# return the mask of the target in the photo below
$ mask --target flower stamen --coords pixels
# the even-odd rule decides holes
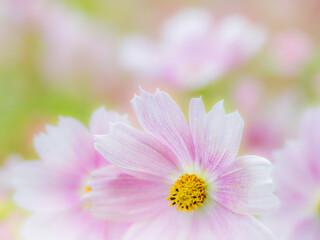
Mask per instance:
[[[91,187],[90,188],[87,184],[85,187],[85,193],[88,193],[92,190]]]
[[[170,188],[169,196],[166,200],[171,201],[170,207],[171,206],[177,205],[177,210],[188,212],[191,212],[192,210],[196,211],[196,208],[203,205],[203,203],[207,196],[206,194],[205,187],[206,187],[205,182],[194,174],[190,175],[188,174],[184,174],[173,184],[171,190]]]

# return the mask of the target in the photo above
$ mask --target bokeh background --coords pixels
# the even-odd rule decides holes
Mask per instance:
[[[56,124],[59,115],[76,117],[86,125],[93,110],[102,105],[111,110],[115,110],[121,113],[132,113],[130,100],[140,87],[153,91],[158,87],[162,90],[168,91],[182,107],[186,114],[190,98],[202,95],[208,110],[216,101],[224,99],[227,110],[238,109],[245,120],[246,126],[241,151],[248,153],[263,155],[272,159],[272,150],[282,147],[285,139],[295,137],[297,124],[303,111],[310,106],[317,106],[320,102],[320,0],[237,0],[162,1],[148,0],[0,0],[0,158],[4,179],[10,178],[10,166],[23,159],[37,159],[33,146],[33,136],[44,130],[45,124]],[[171,84],[165,76],[129,70],[124,59],[127,52],[123,48],[124,39],[138,35],[155,42],[161,45],[161,30],[168,19],[186,9],[202,9],[218,22],[229,16],[240,15],[264,33],[264,39],[258,49],[236,66],[228,69],[200,86],[196,84],[185,88],[183,81],[178,84]],[[9,223],[14,232],[19,228],[17,218],[11,211],[14,207],[10,200],[10,189],[6,201],[2,201],[0,221]],[[141,57],[138,50],[134,56],[130,56],[131,61],[140,63]],[[163,59],[164,62],[173,64],[171,59]],[[142,68],[149,68],[141,60]]]

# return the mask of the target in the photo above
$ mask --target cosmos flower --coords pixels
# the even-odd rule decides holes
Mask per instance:
[[[5,51],[4,59],[9,56],[14,60],[18,61],[22,54],[20,45],[25,46],[25,38],[31,34],[39,45],[39,49],[34,60],[36,65],[37,71],[44,77],[40,77],[48,84],[62,86],[64,89],[77,86],[85,80],[90,79],[88,87],[92,87],[96,92],[106,88],[106,84],[110,87],[110,79],[115,78],[114,63],[113,42],[114,35],[110,29],[101,22],[97,21],[91,21],[83,14],[79,11],[73,11],[64,3],[55,1],[29,0],[0,0],[0,34],[4,36],[0,41],[0,45]],[[1,8],[4,4],[4,10]],[[15,52],[19,49],[18,53]]]
[[[320,165],[319,156],[320,152],[319,148],[320,134],[320,108],[313,110],[308,110],[305,114],[301,126],[300,140],[292,140],[288,141],[284,149],[280,150],[275,153],[276,162],[275,163],[276,168],[275,172],[277,185],[277,194],[282,203],[279,210],[269,216],[264,216],[263,221],[267,224],[279,235],[280,239],[291,240],[301,240],[299,239],[315,240],[319,239],[320,233]]]
[[[242,150],[249,154],[262,156],[272,161],[274,150],[282,147],[287,137],[293,135],[296,131],[297,117],[302,110],[299,104],[299,94],[296,90],[288,89],[284,90],[280,94],[267,92],[265,84],[259,79],[251,77],[245,77],[238,80],[233,87],[232,96],[234,105],[239,109],[243,115],[246,123],[242,140]]]
[[[189,89],[201,88],[232,70],[240,66],[246,62],[260,49],[265,39],[265,34],[264,30],[252,24],[242,16],[237,15],[233,15],[226,17],[220,21],[214,22],[210,13],[203,10],[195,9],[189,9],[178,13],[174,16],[166,21],[162,29],[160,39],[157,43],[141,36],[135,36],[127,37],[120,48],[120,63],[123,68],[147,80],[151,79],[155,79],[161,82],[178,88]]]
[[[27,221],[22,230],[22,237],[27,240],[55,240],[59,239],[68,240],[108,240],[110,239],[119,240],[126,229],[126,224],[114,223],[94,219],[90,212],[90,205],[82,201],[82,197],[86,192],[90,191],[87,182],[91,172],[96,169],[107,164],[100,154],[95,151],[93,144],[93,134],[106,134],[109,130],[108,122],[123,122],[128,123],[126,116],[122,116],[114,112],[108,112],[102,106],[92,114],[90,121],[90,132],[78,121],[69,117],[61,117],[57,127],[51,126],[46,126],[47,134],[43,133],[35,137],[34,144],[36,150],[41,160],[28,161],[23,163],[17,168],[13,182],[16,192],[14,196],[14,200],[19,206],[32,212],[33,214]]]
[[[153,95],[141,90],[141,95],[134,98],[132,104],[141,126],[142,130],[137,129],[122,123],[112,124],[110,134],[96,137],[96,149],[112,164],[96,171],[92,174],[89,186],[93,189],[84,197],[92,206],[93,214],[98,218],[117,220],[131,220],[135,221],[125,236],[126,240],[149,239],[195,239],[200,240],[209,239],[248,240],[273,239],[273,235],[252,215],[266,213],[277,208],[278,202],[273,193],[273,182],[270,176],[272,165],[268,160],[257,156],[246,156],[236,157],[238,151],[244,124],[238,112],[226,114],[222,102],[217,103],[210,112],[206,113],[201,98],[195,98],[191,100],[189,112],[189,125],[178,105],[173,101],[167,93],[158,91]]]

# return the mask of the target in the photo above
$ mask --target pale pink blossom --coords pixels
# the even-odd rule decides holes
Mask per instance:
[[[60,80],[63,84],[66,80],[73,81],[79,81],[79,79],[89,79],[92,83],[94,87],[101,86],[105,87],[105,85],[112,76],[113,72],[112,59],[113,55],[112,46],[112,35],[105,26],[97,24],[91,22],[79,13],[73,12],[62,6],[57,5],[44,8],[47,9],[38,20],[42,22],[40,30],[41,38],[43,45],[43,52],[39,64],[42,65],[44,73],[48,80],[55,81]]]
[[[142,129],[137,129],[122,123],[111,124],[110,134],[96,137],[96,149],[112,164],[96,171],[92,175],[89,185],[93,190],[84,197],[91,203],[94,215],[99,218],[118,220],[131,220],[135,221],[125,236],[125,240],[181,239],[186,240],[228,239],[247,240],[274,239],[272,234],[253,216],[263,214],[276,209],[278,202],[273,193],[273,182],[270,176],[272,165],[268,160],[257,156],[245,156],[237,157],[244,122],[237,111],[226,115],[222,101],[216,104],[208,114],[200,97],[191,100],[189,111],[189,125],[179,107],[167,93],[159,91],[152,95],[142,90],[141,94],[132,100],[132,104]]]
[[[265,85],[261,80],[255,78],[245,77],[247,78],[240,79],[234,86],[232,94],[233,96],[233,101],[237,108],[243,113],[246,123],[242,144],[242,148],[246,153],[263,156],[272,161],[272,154],[274,150],[281,147],[284,143],[286,137],[291,136],[295,131],[295,124],[297,124],[297,120],[298,112],[300,112],[299,99],[299,94],[293,90],[289,90],[285,91],[280,94],[271,94],[266,92]]]
[[[276,152],[275,155],[276,160],[275,165],[275,177],[277,185],[277,194],[282,203],[278,211],[264,218],[264,221],[279,235],[280,239],[289,240],[299,240],[303,239],[310,240],[318,240],[320,235],[320,163],[319,159],[320,151],[319,145],[320,139],[320,108],[309,110],[305,113],[301,126],[300,138],[296,140],[292,140],[288,141],[283,149]]]
[[[294,76],[300,73],[303,68],[311,58],[314,48],[312,41],[309,36],[303,33],[296,30],[285,30],[275,35],[274,39],[272,40],[271,51],[276,62],[277,69],[280,73],[290,77]]]
[[[6,7],[3,14],[0,6],[0,20],[3,15],[3,28],[0,21],[0,32],[5,37],[0,39],[0,46],[2,46],[2,40],[7,45],[14,43],[31,33],[38,43],[34,58],[38,72],[43,76],[42,78],[50,84],[57,85],[62,85],[64,88],[78,85],[84,80],[90,80],[89,86],[96,90],[106,87],[114,76],[113,55],[113,35],[108,26],[103,25],[101,22],[90,21],[84,14],[79,11],[73,10],[66,5],[57,1],[35,0],[0,0]],[[14,48],[18,48],[16,43]]]
[[[203,87],[211,82],[216,80],[234,69],[244,64],[254,55],[258,52],[265,40],[265,32],[262,28],[255,26],[242,16],[236,15],[228,16],[220,20],[215,21],[208,11],[196,9],[189,9],[178,13],[164,23],[163,27],[158,40],[154,41],[142,36],[133,36],[125,38],[120,48],[119,61],[124,69],[136,74],[141,78],[147,81],[153,80],[176,87],[191,89]]]
[[[127,117],[118,114],[114,112],[108,112],[102,106],[92,114],[90,121],[90,132],[85,126],[75,119],[68,117],[61,117],[57,126],[46,126],[47,133],[42,133],[35,137],[34,144],[36,150],[41,160],[28,161],[21,164],[16,170],[13,183],[16,190],[14,197],[14,201],[21,207],[33,213],[22,228],[22,237],[27,240],[55,240],[59,239],[68,240],[108,240],[110,239],[119,240],[125,231],[127,224],[109,222],[94,219],[91,214],[90,209],[90,205],[82,200],[82,196],[87,192],[91,190],[88,186],[88,180],[92,171],[103,166],[107,165],[107,163],[98,152],[95,151],[93,144],[93,134],[106,134],[109,130],[108,122],[123,122],[128,123]]]

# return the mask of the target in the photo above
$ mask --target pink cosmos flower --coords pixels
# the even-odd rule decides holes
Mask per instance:
[[[290,136],[295,132],[297,121],[296,121],[298,113],[300,109],[298,101],[299,99],[299,93],[289,89],[278,94],[268,94],[262,81],[255,78],[245,77],[247,78],[240,79],[234,86],[232,94],[235,106],[242,112],[245,117],[246,124],[242,141],[242,150],[248,153],[265,157],[272,161],[273,157],[273,150],[279,148],[284,144],[286,137]]]
[[[107,83],[110,87],[110,80],[115,76],[114,71],[113,35],[106,26],[99,22],[90,21],[85,15],[78,11],[73,11],[64,4],[57,1],[27,0],[1,0],[0,4],[7,5],[8,10],[6,15],[2,14],[0,8],[0,20],[4,20],[0,24],[0,33],[9,39],[3,43],[7,46],[23,38],[26,34],[31,33],[39,43],[40,47],[36,57],[37,65],[39,72],[43,74],[43,78],[50,84],[59,85],[65,87],[72,87],[79,84],[81,81],[90,79],[90,86],[95,90],[105,89]],[[3,39],[0,39],[0,46],[2,46]]]
[[[273,183],[270,174],[273,165],[267,160],[257,156],[246,156],[236,157],[242,134],[243,122],[238,112],[226,114],[223,105],[222,101],[216,104],[208,114],[200,97],[191,100],[189,112],[189,125],[178,105],[173,101],[167,93],[158,91],[152,96],[141,89],[141,95],[134,98],[132,104],[141,126],[143,130],[136,129],[123,123],[112,124],[110,134],[96,137],[96,149],[112,164],[96,171],[92,175],[89,185],[93,190],[84,197],[91,204],[95,217],[116,220],[134,220],[135,222],[128,231],[124,238],[126,240],[181,239],[185,240],[224,239],[250,240],[273,239],[273,235],[252,215],[266,213],[277,208],[278,202],[273,193]]]
[[[90,132],[78,121],[69,117],[61,117],[57,127],[51,126],[47,126],[47,134],[43,133],[36,137],[34,141],[35,148],[41,160],[23,162],[17,169],[14,178],[14,184],[16,192],[13,198],[19,206],[34,213],[27,221],[22,230],[22,237],[27,240],[55,240],[59,239],[68,240],[110,240],[108,239],[120,240],[127,226],[126,224],[114,223],[94,219],[91,215],[90,210],[90,205],[82,200],[82,196],[87,192],[91,190],[88,186],[88,179],[92,171],[107,164],[100,154],[94,150],[93,141],[93,134],[106,134],[109,130],[108,122],[121,122],[128,123],[127,116],[121,116],[114,112],[108,112],[102,107],[95,111],[91,117],[90,122]]]
[[[190,89],[201,88],[249,60],[260,48],[264,42],[265,38],[265,34],[264,30],[251,24],[248,20],[241,16],[235,15],[229,16],[217,22],[214,22],[211,15],[204,10],[190,9],[178,13],[164,23],[159,42],[154,42],[141,36],[137,36],[129,37],[123,41],[120,52],[120,63],[124,69],[136,73],[146,80],[155,79],[163,83],[163,81],[172,86]]]
[[[305,114],[302,121],[300,139],[288,141],[284,149],[280,150],[275,154],[276,159],[275,166],[276,164],[275,172],[278,189],[277,194],[282,203],[279,210],[269,216],[265,217],[264,221],[279,235],[280,239],[291,240],[299,240],[303,239],[310,240],[318,240],[320,235],[320,165],[319,156],[320,152],[319,148],[320,134],[320,107],[314,110],[308,110]]]

